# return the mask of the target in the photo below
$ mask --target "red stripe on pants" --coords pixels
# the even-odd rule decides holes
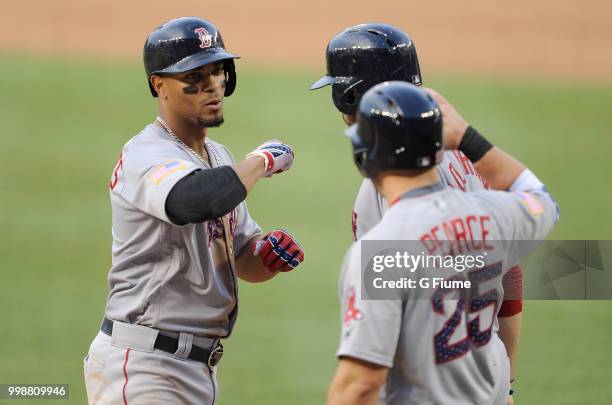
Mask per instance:
[[[123,373],[125,378],[125,382],[123,386],[123,390],[122,393],[123,397],[124,405],[127,405],[126,392],[126,387],[128,383],[128,377],[126,368],[129,357],[129,353],[131,349],[127,349],[126,352],[125,359],[123,367]]]

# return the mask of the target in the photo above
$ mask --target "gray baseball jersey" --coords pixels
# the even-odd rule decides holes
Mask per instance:
[[[461,152],[457,150],[445,151],[443,155],[443,160],[437,167],[440,177],[448,187],[463,191],[475,191],[489,188],[486,182],[475,169],[471,161]],[[360,238],[377,224],[388,207],[388,203],[376,190],[371,180],[366,178],[362,183],[357,195],[353,210],[352,224],[353,228],[353,237],[355,241]]]
[[[110,195],[112,210],[112,265],[108,277],[110,292],[106,308],[106,316],[111,319],[165,330],[204,335],[226,336],[230,334],[237,315],[237,285],[234,261],[250,239],[261,233],[261,229],[251,218],[244,202],[224,217],[203,223],[178,226],[171,223],[165,212],[165,201],[172,187],[181,179],[193,171],[209,169],[163,129],[154,125],[149,125],[123,146],[121,157],[110,180]],[[223,145],[207,140],[206,147],[212,167],[232,164],[235,160]]]
[[[515,241],[544,239],[556,222],[556,205],[547,193],[540,191],[510,193],[484,190],[466,194],[446,187],[440,184],[411,191],[385,212],[381,221],[349,250],[345,259],[339,285],[342,314],[342,336],[337,356],[347,356],[390,368],[386,383],[386,404],[480,404],[505,403],[509,381],[507,357],[497,333],[495,317],[502,299],[496,299],[496,304],[473,308],[470,304],[462,305],[456,300],[447,299],[440,301],[431,289],[406,290],[405,300],[361,300],[361,244],[368,240],[390,240],[431,241],[432,233],[439,240],[460,239],[452,233],[462,229],[464,239],[468,228],[471,240],[505,241],[503,248],[488,255],[485,268],[501,260],[502,264],[486,286],[491,288],[497,297],[503,297],[502,285],[499,281],[505,271],[514,265],[516,258],[506,254],[513,251]]]

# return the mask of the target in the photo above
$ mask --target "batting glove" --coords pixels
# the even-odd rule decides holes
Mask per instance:
[[[266,142],[258,147],[252,152],[246,155],[247,158],[255,156],[259,156],[264,157],[265,177],[269,177],[275,174],[288,170],[292,165],[294,158],[294,154],[292,148],[288,145],[276,140],[272,140]]]
[[[283,230],[275,230],[266,235],[255,244],[253,253],[261,258],[263,265],[267,267],[272,271],[288,272],[296,268],[304,259],[304,251],[298,242],[289,234]]]

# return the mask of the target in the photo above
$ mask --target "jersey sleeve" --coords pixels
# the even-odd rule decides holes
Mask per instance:
[[[250,239],[262,233],[262,231],[258,224],[251,218],[245,201],[243,201],[237,208],[237,219],[236,230],[233,239],[235,255],[236,257],[241,254],[242,251],[245,247]]]
[[[519,263],[503,275],[502,283],[504,292],[504,300],[503,300],[498,313],[498,317],[502,318],[514,316],[522,311],[523,303],[522,304],[523,292],[523,272]]]
[[[356,243],[345,258],[339,288],[342,327],[341,332],[340,346],[337,352],[338,357],[350,357],[388,368],[392,368],[400,333],[402,318],[402,302],[398,300],[361,300],[361,279],[359,242]]]
[[[537,246],[537,241],[544,240],[553,229],[558,219],[558,209],[557,205],[545,188],[526,191],[504,192],[483,191],[472,193],[483,202],[483,206],[492,213],[491,217],[496,219],[502,240],[508,243],[508,264],[514,266],[520,258]]]
[[[451,188],[466,192],[471,192],[490,188],[482,176],[478,173],[473,164],[460,150],[448,150],[444,152],[442,162],[436,166],[443,182],[447,184]]]
[[[370,179],[364,179],[357,194],[353,210],[353,219],[352,223],[353,229],[353,239],[358,240],[377,224],[381,220],[383,212],[386,208],[385,203],[382,198],[378,193],[374,185]]]
[[[170,146],[164,149],[163,145],[132,145],[128,144],[124,148],[121,159],[114,173],[115,178],[114,187],[111,181],[111,193],[115,193],[140,210],[161,220],[171,223],[165,211],[165,202],[170,191],[178,181],[187,175],[201,168],[194,163],[178,157],[180,152],[175,154]]]

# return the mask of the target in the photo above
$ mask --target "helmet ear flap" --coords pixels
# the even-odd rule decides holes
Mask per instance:
[[[348,88],[344,93],[342,97],[343,101],[343,103],[350,107],[352,109],[356,109],[358,104],[357,102],[358,98],[356,92],[354,88]]]
[[[378,163],[375,158],[379,145],[380,141],[377,128],[369,123],[367,120],[363,120],[363,116],[359,113],[357,118],[358,124],[353,125],[346,133],[350,136],[353,154],[353,160],[359,171],[364,177],[373,178],[380,172]]]
[[[224,68],[226,80],[226,86],[224,96],[228,97],[232,95],[236,87],[237,79],[234,60],[232,59],[228,59],[224,61]]]
[[[345,78],[345,79],[332,85],[332,95],[333,101],[337,109],[341,112],[350,115],[355,115],[360,100],[363,93],[362,85],[365,80],[356,80],[353,78]]]
[[[353,159],[355,164],[362,175],[369,178],[368,163],[368,158],[370,151],[368,147],[357,133],[355,131],[355,134],[351,135],[351,141],[353,152]]]

